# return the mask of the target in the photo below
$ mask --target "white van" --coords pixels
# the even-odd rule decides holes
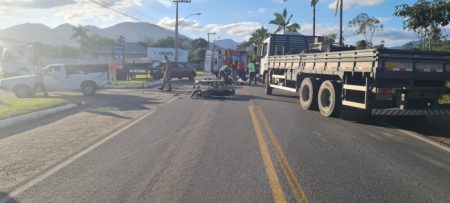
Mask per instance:
[[[73,91],[80,90],[85,95],[94,95],[97,89],[104,87],[108,84],[108,64],[92,65],[84,65],[62,64],[53,64],[45,67],[44,83],[48,91]],[[0,88],[9,91],[14,91],[15,95],[20,98],[33,96],[35,93],[35,85],[36,79],[35,75],[27,75],[21,76],[7,78],[0,80]]]

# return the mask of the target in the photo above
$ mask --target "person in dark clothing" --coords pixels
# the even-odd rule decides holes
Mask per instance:
[[[234,61],[231,66],[231,70],[232,84],[233,86],[237,86],[237,82],[238,70],[237,63],[238,62]]]
[[[166,91],[172,91],[171,80],[171,76],[170,63],[168,59],[167,54],[164,58],[163,70],[162,70],[164,75],[163,78],[163,83],[161,88],[158,89],[163,90],[167,82],[169,89]]]
[[[47,97],[49,96],[46,88],[44,83],[45,69],[38,65],[36,66],[35,67],[35,77],[36,79],[34,87],[34,92],[36,92],[40,89],[44,93],[45,97]]]

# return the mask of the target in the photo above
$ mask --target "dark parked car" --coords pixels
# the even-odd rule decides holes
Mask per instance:
[[[196,78],[196,73],[194,69],[188,67],[184,64],[183,63],[179,63],[171,62],[170,64],[171,70],[171,74],[172,78],[179,78],[177,79],[187,78],[190,80],[194,80],[195,76]],[[156,63],[152,65],[151,72],[153,78],[158,79],[162,78],[163,77],[162,70],[163,63]]]

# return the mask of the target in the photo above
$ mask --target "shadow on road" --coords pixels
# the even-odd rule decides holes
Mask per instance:
[[[63,112],[47,116],[40,119],[37,119],[17,125],[1,129],[0,134],[0,139],[4,138],[39,127],[58,121],[72,115],[83,111],[102,115],[125,119],[131,119],[131,118],[117,114],[110,111],[122,111],[143,110],[147,110],[149,105],[154,105],[162,103],[153,98],[140,96],[120,94],[110,94],[100,93],[93,96],[86,96],[79,94],[55,94],[51,96],[54,98],[62,98],[79,105],[80,106],[76,109]],[[85,103],[85,105],[81,105],[79,104]]]
[[[9,194],[4,192],[0,192],[0,201],[6,200],[6,199],[8,200],[4,203],[18,203],[18,201],[13,198],[9,197]]]
[[[80,104],[83,103],[83,107],[90,108],[102,108],[107,107],[122,111],[135,110],[144,110],[149,109],[144,105],[158,104],[162,102],[157,101],[153,98],[131,95],[127,95],[98,93],[98,94],[92,96],[76,95],[59,95],[55,98],[62,98],[74,103]]]
[[[124,116],[121,116],[121,115],[110,112],[105,111],[91,110],[88,109],[83,111],[87,112],[101,115],[114,117],[118,118],[127,119],[132,119],[132,118]]]
[[[357,123],[363,125],[370,125],[385,128],[389,128],[381,123],[384,122],[404,130],[411,131],[437,140],[450,146],[450,117],[437,117],[431,116],[427,118],[413,117],[373,117],[366,112],[362,112],[361,110],[345,107],[343,107],[339,119],[349,122]],[[273,101],[280,102],[291,103],[297,105],[298,109],[298,96],[293,93],[276,91],[271,95],[256,96],[246,95],[237,95],[241,98],[233,99],[239,101],[249,101],[252,99]],[[323,118],[327,120],[331,118]],[[256,91],[263,91],[260,89]],[[317,114],[321,114],[318,111]]]
[[[404,117],[406,118],[399,117],[395,118],[389,117],[384,119],[383,121],[405,130],[412,131],[421,134],[439,141],[446,144],[450,146],[450,117],[448,116],[446,117],[429,117],[425,119],[423,118],[410,118]],[[382,118],[377,118],[380,119]]]
[[[75,110],[71,110],[51,115],[45,117],[40,119],[37,119],[19,124],[17,125],[4,128],[1,129],[0,134],[0,139],[1,139],[23,132],[39,127],[45,125],[55,122],[76,113],[80,112],[80,110],[78,109],[73,109]]]

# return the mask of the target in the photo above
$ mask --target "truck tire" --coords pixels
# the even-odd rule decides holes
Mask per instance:
[[[21,84],[23,85],[17,85],[13,90],[17,98],[28,98],[33,96],[33,92],[31,88],[27,85]]]
[[[189,80],[192,81],[195,79],[196,75],[195,73],[190,73],[188,77]]]
[[[266,91],[266,95],[272,95],[272,90],[274,89],[270,87],[270,75],[268,74],[267,73],[265,77],[266,83],[265,81]]]
[[[83,82],[81,86],[81,90],[85,96],[91,96],[95,94],[97,89],[97,86],[94,82],[90,81],[86,81],[84,82]]]
[[[341,98],[339,93],[340,91],[338,84],[329,80],[325,80],[321,85],[319,89],[318,96],[318,106],[321,114],[326,117],[338,117],[341,109]]]
[[[308,110],[313,110],[317,109],[317,100],[318,90],[317,83],[313,77],[306,77],[308,78],[304,78],[301,84],[299,91],[299,95],[300,105],[303,109]]]

